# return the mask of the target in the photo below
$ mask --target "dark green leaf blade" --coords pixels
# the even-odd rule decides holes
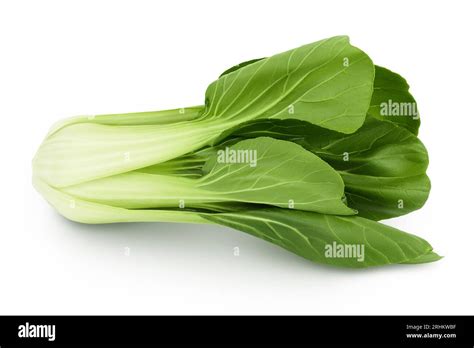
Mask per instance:
[[[428,176],[424,174],[414,176],[400,177],[382,177],[346,174],[341,173],[346,186],[346,196],[348,205],[357,210],[359,215],[376,221],[404,215],[421,208],[428,198],[431,186]]]
[[[409,86],[406,80],[400,75],[380,66],[376,66],[375,71],[374,90],[368,112],[369,115],[378,119],[392,122],[408,130],[417,136],[420,123],[420,119],[415,98],[409,93]]]
[[[242,231],[275,244],[298,255],[315,262],[337,266],[356,268],[404,263],[419,263],[437,261],[430,244],[421,238],[371,220],[355,216],[346,217],[291,210],[285,210],[274,208],[229,213],[213,214],[203,214],[203,217],[213,222]],[[342,249],[344,253],[338,253]]]
[[[381,121],[368,116],[363,126],[353,134],[343,134],[312,125],[304,122],[293,120],[278,121],[274,120],[268,120],[250,123],[235,131],[227,141],[232,141],[232,137],[252,138],[258,136],[265,136],[287,140],[297,143],[317,155],[339,172],[344,181],[345,191],[349,206],[357,210],[361,216],[376,220],[385,219],[403,215],[422,207],[428,198],[430,190],[430,182],[426,172],[429,160],[426,149],[417,137],[405,129],[397,126],[393,123]]]

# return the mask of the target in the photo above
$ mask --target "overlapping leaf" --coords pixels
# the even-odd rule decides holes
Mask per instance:
[[[428,163],[428,155],[426,149],[418,138],[404,128],[399,127],[393,123],[381,121],[368,116],[363,126],[355,133],[346,135],[308,124],[295,121],[265,121],[249,124],[240,128],[234,132],[233,136],[249,138],[261,136],[268,136],[276,138],[290,140],[301,145],[324,160],[340,173],[345,185],[345,191],[349,206],[357,210],[359,215],[376,220],[384,219],[402,215],[422,207],[428,197],[430,189],[430,181],[426,174]]]
[[[305,121],[345,133],[350,133],[362,126],[369,104],[373,88],[374,68],[370,58],[360,50],[350,45],[348,37],[341,36],[324,40],[270,57],[241,64],[235,69],[231,68],[217,80],[211,84],[206,92],[206,108],[202,117],[209,118],[216,117],[229,120],[238,119],[249,121],[259,119],[296,119]]]
[[[207,219],[220,224],[243,231],[277,245],[303,257],[315,262],[339,266],[359,268],[392,264],[437,261],[440,257],[433,252],[430,244],[421,238],[371,220],[355,216],[345,217],[298,211],[284,211],[276,209],[262,209],[250,211],[202,215]],[[335,249],[339,248],[345,251],[339,255]]]

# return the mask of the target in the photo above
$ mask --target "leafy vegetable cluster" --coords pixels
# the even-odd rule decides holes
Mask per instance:
[[[347,37],[333,37],[266,58],[247,61],[229,69],[207,87],[205,105],[165,111],[77,117],[65,120],[54,126],[40,147],[33,161],[33,182],[38,191],[66,218],[83,223],[101,223],[147,221],[214,223],[235,228],[278,245],[312,261],[348,267],[363,267],[400,263],[419,263],[437,261],[439,257],[426,240],[382,224],[376,221],[406,214],[423,206],[429,194],[430,182],[426,174],[429,154],[417,136],[420,123],[415,103],[405,79],[387,69],[374,65],[365,53],[350,44]]]

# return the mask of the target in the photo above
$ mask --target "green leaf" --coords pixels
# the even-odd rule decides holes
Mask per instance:
[[[208,119],[218,117],[219,119],[247,121],[264,118],[281,119],[299,119],[331,129],[346,133],[352,133],[362,125],[371,99],[374,75],[374,67],[369,57],[357,48],[351,46],[347,37],[333,37],[245,65],[236,70],[225,74],[209,86],[206,92],[206,109],[201,117]]]
[[[246,163],[218,163],[219,156],[210,156],[203,167],[204,176],[199,181],[198,187],[206,189],[233,200],[254,203],[275,205],[279,207],[321,212],[321,213],[350,215],[355,213],[342,202],[344,191],[344,185],[342,180],[333,168],[318,157],[295,143],[262,137],[241,141],[226,148],[232,151],[256,151],[259,160],[253,168]],[[227,151],[222,148],[216,151],[222,155]]]
[[[376,66],[375,71],[374,90],[370,105],[368,112],[369,115],[378,119],[392,122],[408,130],[417,136],[420,123],[420,119],[416,102],[409,90],[409,85],[403,77],[383,67]]]
[[[395,217],[407,214],[422,207],[428,198],[431,186],[428,176],[424,174],[414,176],[400,177],[381,177],[346,174],[341,173],[347,188],[346,192],[347,204],[358,211],[359,215],[376,221]]]
[[[307,259],[315,262],[337,266],[360,268],[391,264],[432,262],[441,258],[433,252],[430,244],[421,238],[401,231],[374,221],[355,216],[345,217],[307,212],[282,210],[277,208],[239,212],[215,214],[203,214],[202,216],[215,223],[237,229],[277,245]]]
[[[224,149],[217,149],[209,154],[201,170],[206,174],[197,179],[177,176],[163,175],[157,168],[134,171],[61,188],[62,192],[83,200],[119,207],[134,209],[171,207],[177,209],[180,205],[191,208],[201,208],[203,203],[222,202],[240,202],[270,205],[333,214],[350,215],[355,213],[343,203],[344,185],[340,175],[325,162],[312,153],[293,143],[269,138],[258,138],[241,141]]]
[[[430,182],[426,174],[428,163],[428,155],[426,149],[417,137],[405,129],[399,127],[393,123],[381,121],[368,116],[363,126],[354,133],[350,134],[339,133],[296,120],[275,121],[271,120],[249,123],[234,131],[228,141],[234,141],[240,137],[249,138],[264,136],[287,140],[297,143],[318,156],[339,172],[344,181],[346,198],[349,206],[357,210],[361,216],[377,220],[400,216],[422,207],[428,197],[430,189]]]
[[[374,87],[368,114],[378,119],[392,122],[404,128],[417,135],[420,124],[420,118],[418,112],[416,101],[409,91],[409,86],[407,82],[402,76],[383,67],[375,65],[375,72]],[[381,110],[381,105],[385,106],[384,102],[388,108],[389,99],[392,103],[399,103],[399,107],[412,108],[412,111],[416,111],[416,114],[405,116],[396,116],[382,115]],[[224,76],[241,68],[259,61],[265,58],[260,58],[243,62],[232,67],[223,72],[220,77]]]
[[[327,131],[307,137],[302,145],[322,158],[341,174],[345,184],[345,189],[348,205],[357,210],[361,216],[377,220],[385,219],[403,215],[422,207],[428,198],[431,186],[426,172],[429,160],[426,149],[419,139],[410,132],[391,123],[381,121],[368,117],[365,123],[356,133],[349,135],[334,134],[330,136]]]

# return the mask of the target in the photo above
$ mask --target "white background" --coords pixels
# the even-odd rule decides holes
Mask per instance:
[[[0,1],[0,115],[1,119],[0,176],[0,314],[474,314],[473,247],[474,239],[472,198],[473,162],[473,20],[470,2],[402,1],[139,1]],[[422,265],[405,265],[363,270],[346,270],[313,264],[268,243],[227,228],[160,223],[86,226],[68,222],[55,213],[32,187],[30,161],[48,129],[56,120],[74,115],[155,110],[201,104],[206,86],[225,69],[241,61],[270,55],[340,33],[350,35],[353,44],[365,50],[375,62],[402,74],[410,83],[422,116],[420,135],[430,153],[429,173],[434,188],[424,209],[388,223],[427,239],[444,258],[437,263]],[[240,247],[240,257],[233,256],[234,246]]]

